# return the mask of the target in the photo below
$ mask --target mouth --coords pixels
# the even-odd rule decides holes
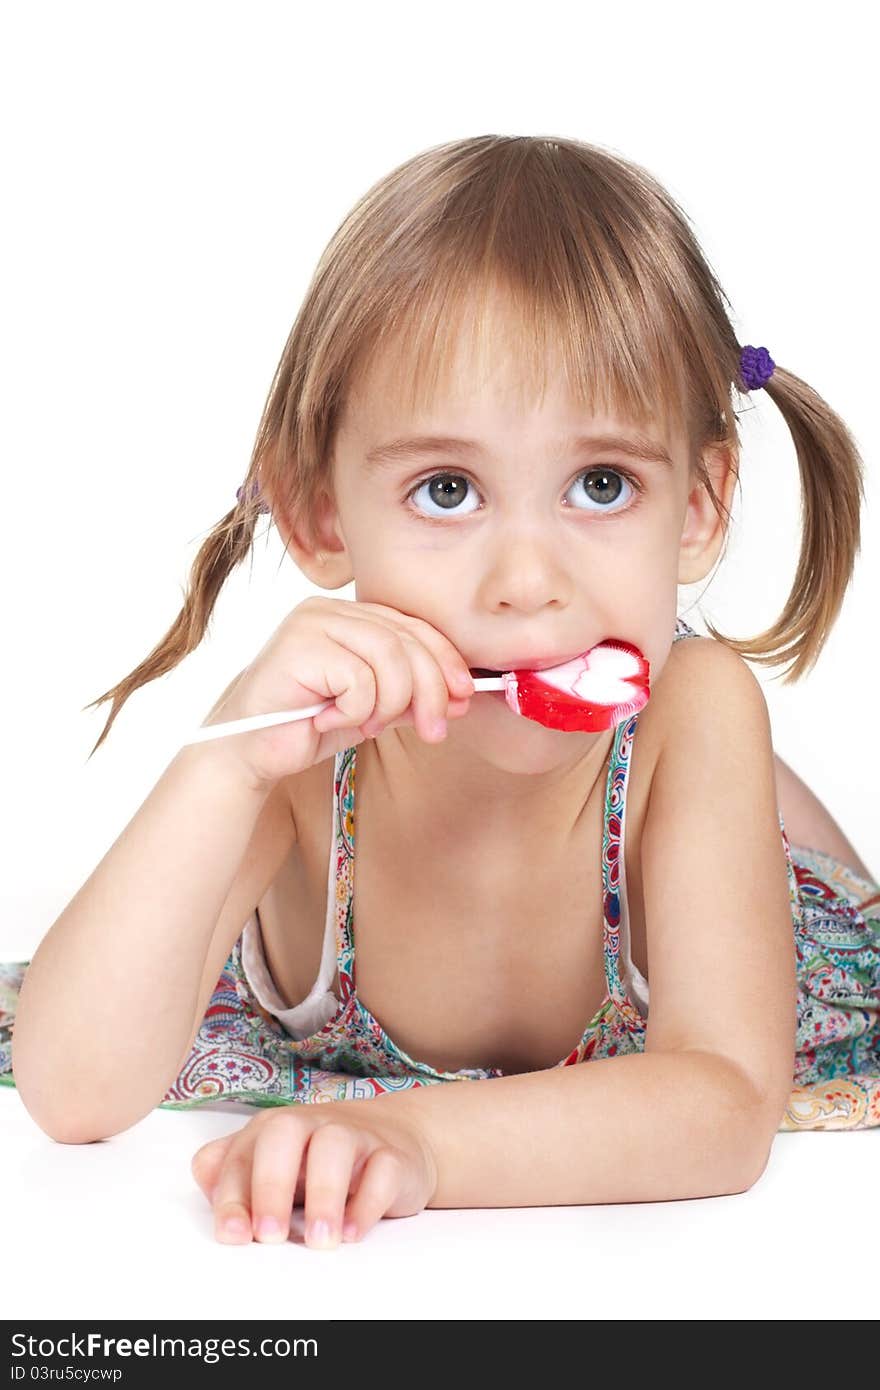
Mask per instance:
[[[516,670],[538,672],[565,665],[582,658],[595,649],[607,645],[630,645],[619,638],[607,636],[600,639],[589,648],[582,648],[573,654],[542,658],[530,657],[511,661],[500,668],[469,667],[471,674],[478,677],[497,677]]]
[[[475,667],[470,668],[472,675],[479,677],[497,677],[511,671],[520,670],[541,671],[564,665],[583,656],[585,652],[581,651],[573,655],[540,659],[536,658],[528,658],[511,662],[498,669]]]

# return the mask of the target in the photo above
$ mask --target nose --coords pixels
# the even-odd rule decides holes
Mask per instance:
[[[484,553],[483,570],[483,596],[489,607],[508,607],[528,612],[548,606],[565,607],[570,603],[574,590],[574,580],[566,561],[566,551],[553,529],[530,525],[515,527],[508,525],[501,529],[498,536]]]

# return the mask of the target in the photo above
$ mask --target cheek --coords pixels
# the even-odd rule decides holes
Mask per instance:
[[[674,582],[666,584],[650,583],[641,577],[636,581],[628,583],[623,579],[607,612],[607,630],[634,644],[649,662],[652,688],[668,658],[674,636],[677,618],[677,588]]]
[[[669,658],[673,642],[676,620],[675,606],[673,604],[671,611],[664,609],[662,613],[658,613],[650,630],[643,630],[643,640],[638,644],[650,666],[649,678],[652,693]]]

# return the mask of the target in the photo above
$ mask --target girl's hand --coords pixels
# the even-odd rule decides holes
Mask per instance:
[[[329,699],[336,702],[315,717],[231,735],[219,741],[255,785],[271,787],[284,777],[301,771],[393,725],[412,724],[426,742],[439,742],[445,735],[435,729],[436,722],[465,715],[475,688],[466,663],[453,644],[431,624],[383,605],[310,596],[288,614],[259,653],[203,722],[203,726],[287,709],[297,709]]]
[[[288,1239],[293,1206],[305,1206],[305,1243],[312,1248],[334,1248],[343,1240],[359,1240],[383,1217],[413,1216],[424,1209],[437,1187],[435,1154],[418,1128],[394,1115],[393,1106],[376,1097],[372,1100],[291,1105],[262,1110],[238,1131],[208,1143],[195,1153],[191,1167],[195,1180],[215,1209],[215,1237],[224,1242],[282,1242]],[[238,1229],[226,1229],[227,1221],[238,1223]],[[323,1236],[317,1223],[327,1223]]]

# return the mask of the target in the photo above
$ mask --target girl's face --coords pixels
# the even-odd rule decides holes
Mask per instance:
[[[704,549],[714,512],[704,495],[691,498],[685,440],[636,429],[610,416],[586,417],[582,406],[549,388],[541,404],[526,404],[500,368],[474,391],[464,370],[454,374],[455,387],[424,414],[411,415],[396,405],[394,387],[377,358],[348,399],[336,436],[333,477],[335,533],[353,572],[357,600],[388,605],[433,624],[455,645],[469,667],[506,669],[552,658],[569,659],[611,636],[636,644],[650,661],[652,687],[657,681],[673,644],[678,582],[692,582],[695,553]],[[561,733],[515,715],[499,697],[475,695],[468,717],[450,722],[446,741],[425,747],[422,755],[442,760],[458,753],[504,772],[560,773],[608,739],[606,734]],[[415,732],[404,726],[387,732],[413,736]]]

